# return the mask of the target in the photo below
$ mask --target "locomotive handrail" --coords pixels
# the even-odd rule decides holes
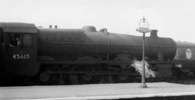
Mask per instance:
[[[66,64],[77,65],[81,65],[85,64],[89,65],[98,64],[105,64],[112,65],[119,64],[117,65],[124,64],[131,64],[131,62],[121,61],[96,61],[92,62],[84,61],[74,62],[76,61],[42,61],[38,63],[41,64]]]

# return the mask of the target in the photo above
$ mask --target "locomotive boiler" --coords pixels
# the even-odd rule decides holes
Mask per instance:
[[[141,59],[142,43],[142,37],[129,35],[123,35],[114,33],[110,33],[105,29],[98,31],[96,31],[95,27],[91,26],[87,26],[82,29],[39,29],[38,38],[38,57],[40,61],[66,61],[70,62],[73,61],[78,61],[82,59],[84,60],[86,57],[91,59],[90,61],[96,60],[97,62],[101,61],[106,62],[113,61],[120,58],[121,57],[126,57],[129,59],[134,58]],[[150,37],[146,38],[146,56],[152,60],[156,60],[165,61],[173,59],[176,51],[176,45],[174,41],[172,39],[168,38],[159,38],[157,35],[157,30],[153,30]]]
[[[104,28],[98,31],[92,26],[85,26],[81,29],[77,29],[37,28],[34,24],[24,23],[0,23],[0,38],[1,44],[0,48],[1,52],[1,68],[0,66],[2,84],[3,83],[7,84],[12,83],[20,83],[22,82],[32,84],[76,84],[99,83],[131,82],[136,80],[140,76],[133,65],[134,60],[141,61],[142,49],[142,37],[140,36],[127,35],[108,32],[107,29]],[[155,77],[159,77],[170,76],[174,75],[172,71],[173,66],[181,64],[175,55],[179,52],[177,48],[177,43],[173,39],[169,38],[159,37],[157,34],[157,30],[153,30],[150,34],[150,36],[146,38],[145,46],[146,55],[146,59],[150,66],[150,70],[155,71],[156,75]],[[165,74],[166,72],[170,72],[170,74]]]

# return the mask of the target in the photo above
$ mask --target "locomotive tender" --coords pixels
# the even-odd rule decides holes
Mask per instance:
[[[140,76],[133,66],[134,61],[140,61],[142,56],[142,37],[138,36],[118,34],[108,32],[105,28],[98,31],[92,26],[86,26],[81,29],[76,29],[38,28],[33,24],[25,23],[0,23],[0,61],[1,59],[0,68],[0,76],[2,84],[16,84],[20,83],[41,84],[78,84],[97,83],[130,82],[134,81]],[[195,71],[193,67],[194,65],[195,53],[195,44],[184,42],[175,42],[172,38],[157,37],[157,30],[153,30],[150,36],[146,38],[145,46],[146,58],[150,66],[148,68],[156,73],[155,78],[157,79],[166,77],[170,78],[192,77]]]

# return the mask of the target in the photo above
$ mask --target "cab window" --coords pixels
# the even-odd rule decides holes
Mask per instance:
[[[26,35],[23,35],[23,43],[24,47],[31,47],[32,45],[32,35],[28,34],[24,34]]]
[[[22,34],[14,33],[10,33],[9,36],[9,46],[12,47],[31,47],[32,45],[32,35],[28,34]]]
[[[21,46],[21,42],[22,43],[20,34],[16,34],[13,33],[9,34],[9,45],[10,47],[14,47]]]

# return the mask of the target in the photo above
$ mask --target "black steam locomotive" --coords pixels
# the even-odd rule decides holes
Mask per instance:
[[[138,36],[118,34],[108,32],[105,28],[98,31],[92,26],[86,26],[81,29],[64,29],[50,28],[46,29],[42,28],[37,28],[34,24],[22,23],[0,23],[0,73],[0,83],[4,85],[11,84],[22,84],[20,83],[42,85],[51,84],[71,84],[106,83],[129,82],[134,82],[140,79],[139,68],[142,57],[142,37]],[[157,30],[153,30],[150,36],[146,38],[146,45],[145,49],[146,53],[146,60],[148,64],[147,69],[148,72],[147,79],[158,80],[178,79],[185,78],[194,77],[195,44],[184,42],[176,42],[170,38],[157,37]]]

